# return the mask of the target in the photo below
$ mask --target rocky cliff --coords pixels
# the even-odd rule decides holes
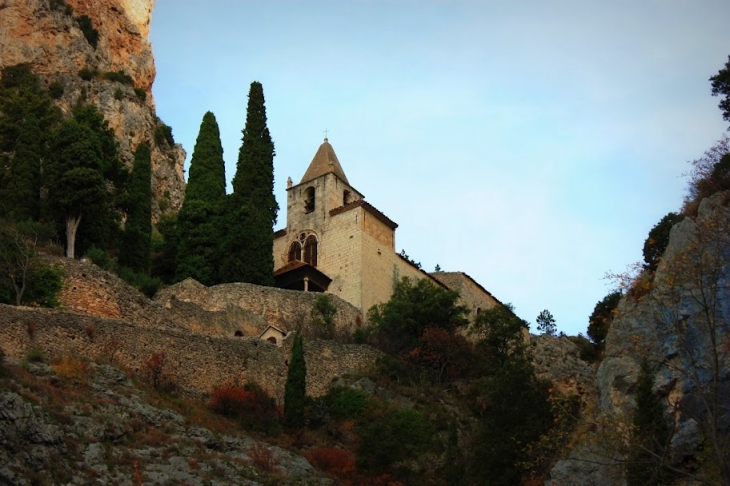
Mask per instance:
[[[117,135],[122,160],[129,166],[133,160],[132,153],[141,142],[149,144],[152,150],[153,219],[158,218],[161,212],[180,209],[184,193],[183,168],[185,153],[180,144],[171,143],[164,135],[164,124],[157,118],[151,89],[155,76],[154,60],[148,39],[150,16],[155,0],[102,0],[91,2],[76,0],[0,0],[0,68],[27,62],[46,84],[57,82],[63,86],[63,93],[56,102],[66,114],[79,102],[90,102],[97,106]],[[128,76],[124,81],[105,78],[104,74],[122,72]],[[90,28],[98,31],[98,42],[89,41]],[[79,18],[87,16],[92,24],[83,29]],[[85,80],[80,75],[81,69],[86,69]]]
[[[600,404],[590,426],[592,432],[582,439],[571,455],[571,459],[559,462],[552,474],[553,484],[624,484],[623,471],[626,464],[626,447],[630,442],[631,416],[636,406],[635,393],[642,359],[646,358],[654,371],[654,393],[664,406],[666,418],[671,430],[671,452],[675,465],[698,480],[713,484],[727,484],[730,465],[730,335],[730,193],[718,193],[702,201],[696,218],[688,217],[672,229],[669,244],[650,286],[637,284],[622,301],[607,336],[605,356],[597,372],[596,385]]]

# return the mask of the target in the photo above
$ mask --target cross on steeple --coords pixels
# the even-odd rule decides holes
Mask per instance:
[[[325,136],[324,140],[327,141],[328,141],[328,129],[325,129],[324,132]]]

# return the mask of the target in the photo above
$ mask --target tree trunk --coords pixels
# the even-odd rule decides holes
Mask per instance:
[[[66,253],[67,258],[75,258],[75,242],[77,230],[81,220],[81,213],[77,216],[66,216],[66,221],[67,250]]]

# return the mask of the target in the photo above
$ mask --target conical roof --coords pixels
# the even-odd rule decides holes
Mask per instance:
[[[327,138],[325,138],[323,143],[321,144],[316,153],[302,179],[300,184],[310,181],[328,173],[333,173],[342,180],[349,185],[348,181],[334,151]]]

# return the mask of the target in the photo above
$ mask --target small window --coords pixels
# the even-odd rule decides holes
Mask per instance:
[[[302,246],[298,241],[294,241],[290,247],[288,260],[289,262],[298,260],[301,261],[302,259]]]
[[[272,336],[268,338],[267,341],[273,344],[277,344],[277,340],[276,337]]]
[[[305,192],[305,213],[309,213],[314,211],[315,207],[315,187],[308,187]]]
[[[307,236],[306,242],[304,248],[304,261],[313,267],[317,267],[317,238],[313,235]]]
[[[476,312],[476,314],[477,316],[481,314],[481,310],[482,311],[480,307],[477,307]]]
[[[243,335],[242,331],[238,330],[236,332],[235,330],[234,336],[237,337],[242,337]]]
[[[348,204],[351,202],[351,192],[348,190],[344,190],[343,195],[343,205],[347,205]]]

